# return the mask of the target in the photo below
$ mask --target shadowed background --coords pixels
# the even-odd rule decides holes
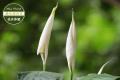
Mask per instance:
[[[109,64],[109,65],[105,67],[104,72],[107,73],[114,75],[120,75],[120,21],[120,1],[118,0],[59,0],[59,6],[56,12],[55,20],[49,46],[49,54],[47,62],[47,71],[58,72],[65,73],[65,75],[68,75],[68,71],[67,64],[65,56],[65,47],[67,34],[71,20],[71,14],[72,8],[74,8],[77,34],[77,40],[76,61],[76,65],[75,69],[76,71],[79,75],[91,73],[97,73],[99,69],[104,63],[112,58],[114,58],[113,62]],[[24,1],[18,0],[0,0],[0,13],[1,11],[0,18],[0,80],[16,80],[16,76],[18,72],[25,71],[29,71],[42,70],[42,62],[41,57],[37,55],[36,50],[37,52],[38,43],[40,36],[48,17],[49,16],[51,12],[53,7],[56,5],[57,1],[55,0],[22,0]],[[15,2],[20,4],[24,7],[26,14],[26,16],[22,23],[18,24],[14,26],[7,24],[4,20],[2,16],[2,11],[5,6],[9,3],[12,3],[10,2]]]

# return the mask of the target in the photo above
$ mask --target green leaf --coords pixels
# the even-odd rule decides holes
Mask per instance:
[[[23,72],[19,73],[17,78],[19,78],[16,80],[63,80],[63,75],[59,73],[50,72],[40,71],[31,71],[29,72]]]
[[[115,80],[120,79],[120,76],[114,76],[107,74],[99,74],[101,75],[95,74],[88,74],[88,75],[75,79],[78,80]]]

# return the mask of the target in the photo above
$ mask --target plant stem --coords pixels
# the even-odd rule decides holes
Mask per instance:
[[[43,63],[43,71],[47,70],[46,69],[46,64]]]
[[[73,80],[73,71],[71,71],[70,74],[70,80]]]

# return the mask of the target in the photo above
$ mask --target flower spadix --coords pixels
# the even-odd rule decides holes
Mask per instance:
[[[48,54],[48,49],[50,38],[53,25],[54,20],[55,12],[58,6],[58,2],[57,4],[53,9],[46,23],[40,38],[38,47],[37,51],[37,55],[39,55],[40,53],[43,63],[43,68],[45,71],[46,62]]]
[[[66,56],[68,64],[68,67],[71,73],[72,73],[72,71],[74,67],[75,56],[76,42],[76,36],[75,23],[74,17],[74,13],[72,10],[72,19],[69,30],[66,42]]]

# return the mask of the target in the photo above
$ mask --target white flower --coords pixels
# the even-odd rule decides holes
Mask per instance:
[[[68,34],[66,44],[66,56],[68,64],[68,67],[70,71],[71,73],[74,67],[75,56],[76,42],[76,34],[75,25],[74,16],[74,12],[72,12],[72,19],[71,23]]]
[[[53,25],[55,13],[56,9],[57,9],[58,3],[57,4],[53,9],[50,16],[49,17],[46,23],[40,38],[38,47],[37,51],[37,55],[39,55],[40,53],[43,63],[43,68],[45,68],[47,58],[48,54],[48,50],[49,42],[50,38]]]

